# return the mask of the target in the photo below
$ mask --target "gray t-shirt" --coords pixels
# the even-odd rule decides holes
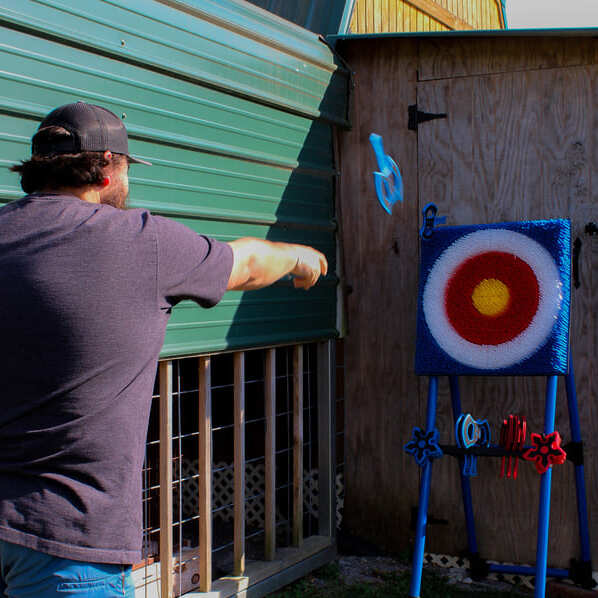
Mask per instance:
[[[142,518],[141,503],[141,473],[153,383],[171,307],[183,299],[192,299],[204,307],[214,306],[224,294],[232,267],[232,250],[228,245],[200,235],[177,222],[137,209],[124,211],[85,202],[73,196],[31,195],[0,208],[0,539],[64,558],[93,562],[132,563],[140,560]]]

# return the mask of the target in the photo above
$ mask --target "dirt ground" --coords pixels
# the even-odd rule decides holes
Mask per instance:
[[[411,569],[410,565],[393,558],[380,556],[341,556],[338,560],[340,579],[348,585],[354,585],[360,583],[380,583],[386,575],[394,573],[398,574],[409,573]],[[465,569],[455,568],[444,568],[427,566],[426,570],[431,571],[444,578],[447,583],[461,589],[470,591],[474,594],[482,592],[495,591],[502,591],[509,592],[515,588],[509,583],[493,580],[475,581],[471,579]]]
[[[339,556],[336,561],[325,566],[302,579],[271,595],[271,598],[395,598],[407,596],[410,580],[410,565],[404,561],[386,556]],[[422,587],[422,596],[426,598],[472,598],[482,596],[489,598],[510,598],[531,596],[530,592],[508,583],[492,580],[477,582],[468,577],[467,570],[425,566]]]

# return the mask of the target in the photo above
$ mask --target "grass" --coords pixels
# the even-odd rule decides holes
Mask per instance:
[[[378,583],[363,583],[352,585],[346,585],[341,578],[338,564],[332,563],[325,566],[308,576],[270,595],[270,598],[404,598],[409,595],[410,572],[384,574],[380,575]],[[474,592],[470,590],[457,587],[448,583],[441,576],[424,571],[421,598],[473,598],[477,597],[490,598],[529,598],[529,594],[523,593],[515,587],[508,591],[487,591],[478,589]]]

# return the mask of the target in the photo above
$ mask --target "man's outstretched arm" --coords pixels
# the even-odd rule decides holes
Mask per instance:
[[[325,256],[320,252],[308,246],[293,244],[272,242],[248,237],[235,240],[229,243],[233,251],[234,261],[232,270],[229,280],[227,290],[254,290],[268,286],[287,274],[294,275],[294,287],[308,289],[313,286],[321,275],[326,275],[328,266]]]

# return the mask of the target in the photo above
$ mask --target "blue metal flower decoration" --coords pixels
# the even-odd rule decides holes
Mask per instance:
[[[428,432],[423,430],[418,427],[414,427],[413,432],[412,439],[405,445],[404,450],[413,456],[420,467],[423,466],[434,458],[442,457],[443,453],[438,443],[439,432],[436,428]]]

